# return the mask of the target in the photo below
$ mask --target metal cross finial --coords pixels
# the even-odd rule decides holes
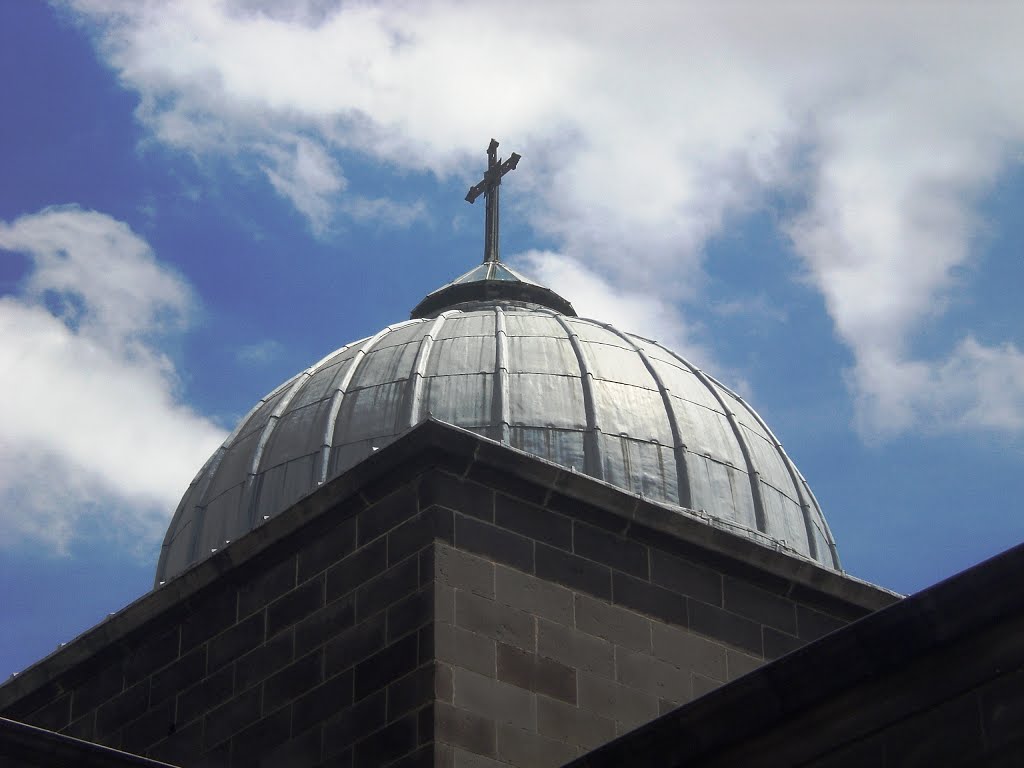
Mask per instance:
[[[480,194],[484,194],[486,199],[484,263],[499,261],[499,189],[502,177],[510,171],[515,169],[522,156],[513,152],[508,159],[501,163],[497,156],[498,142],[492,138],[487,151],[488,157],[488,167],[482,180],[470,189],[465,198],[472,205]]]

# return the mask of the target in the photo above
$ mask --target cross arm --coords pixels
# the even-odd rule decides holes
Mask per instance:
[[[502,177],[510,171],[515,169],[521,157],[518,153],[512,153],[509,158],[499,165],[488,170],[481,181],[470,189],[465,198],[467,202],[473,204],[479,195],[484,193],[490,188],[497,185]]]
[[[471,187],[465,198],[466,201],[472,204],[478,196],[486,191],[488,184],[488,180],[486,177],[475,186]]]

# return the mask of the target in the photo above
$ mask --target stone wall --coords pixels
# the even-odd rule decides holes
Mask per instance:
[[[556,766],[758,667],[762,663],[840,627],[867,610],[808,590],[798,600],[791,582],[708,553],[556,493],[533,495],[534,488],[491,475],[488,481],[507,493],[439,472],[428,479],[422,492],[432,502],[454,511],[454,547],[439,543],[435,551],[438,766]],[[518,491],[539,504],[511,495]]]
[[[572,768],[616,768],[623,765],[699,768],[726,768],[730,766],[845,768],[868,766],[907,768],[1024,765],[1024,594],[1016,585],[1024,568],[1024,544],[1008,551],[807,646],[578,759]]]
[[[182,765],[251,766],[380,765],[405,756],[410,765],[431,757],[433,681],[433,538],[451,539],[452,513],[436,508],[420,513],[413,484],[406,484],[374,504],[360,497],[326,513],[333,526],[320,525],[251,563],[240,573],[227,572],[208,589],[152,621],[99,656],[55,681],[63,691],[45,705],[20,716],[26,722],[90,741]]]
[[[455,430],[427,425],[108,620],[0,689],[0,715],[143,755],[187,766],[558,765],[894,599],[891,595],[564,470]]]

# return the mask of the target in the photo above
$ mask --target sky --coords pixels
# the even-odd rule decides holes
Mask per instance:
[[[579,313],[664,343],[748,398],[780,439],[821,502],[850,575],[910,594],[1024,540],[1019,481],[1024,464],[1024,120],[1024,5],[1013,2],[646,2],[364,2],[224,0],[8,0],[0,4],[0,638],[0,677],[19,671],[150,589],[160,542],[178,500],[202,463],[258,398],[335,348],[402,320],[424,295],[480,261],[484,210],[462,199],[484,169],[489,138],[524,158],[502,186],[502,257],[570,299]]]

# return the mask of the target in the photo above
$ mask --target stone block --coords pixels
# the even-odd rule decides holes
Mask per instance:
[[[325,674],[330,677],[352,666],[384,648],[386,640],[386,614],[382,612],[352,627],[328,642],[325,647]]]
[[[464,481],[442,472],[434,472],[424,475],[419,488],[420,508],[424,509],[431,505],[437,505],[490,522],[494,520],[494,491],[476,483]]]
[[[434,744],[430,742],[420,746],[413,752],[392,763],[390,768],[435,768],[434,755]],[[422,736],[425,726],[423,722],[423,713],[421,712],[418,727],[420,740],[422,743]],[[432,716],[429,728],[429,733],[433,733]],[[427,712],[431,708],[426,708]]]
[[[264,682],[262,710],[265,715],[320,684],[322,680],[323,650],[317,649],[296,661],[270,677]]]
[[[74,688],[72,699],[71,719],[76,719],[108,700],[121,693],[124,687],[122,670],[119,663],[108,666],[79,685]]]
[[[321,645],[354,625],[355,621],[355,595],[350,593],[324,606],[296,624],[295,629],[295,655],[300,656]]]
[[[556,490],[551,490],[545,506],[552,511],[566,515],[618,535],[623,534],[630,525],[631,503],[624,506],[620,503],[625,495],[621,490],[604,485],[590,483],[585,476],[578,476],[571,473],[563,473],[558,480],[561,487],[563,479],[576,485],[575,490],[582,498],[566,495]],[[607,511],[605,503],[610,503],[613,509],[622,509],[622,515]],[[590,501],[596,502],[599,506],[591,506]]]
[[[477,713],[438,701],[435,705],[435,737],[437,741],[464,749],[475,754],[493,757],[496,755],[496,725],[493,721]]]
[[[587,749],[592,749],[613,739],[616,733],[614,721],[594,713],[542,695],[537,695],[537,708],[538,731],[543,736]]]
[[[440,622],[455,623],[455,589],[445,585],[439,581],[434,583],[434,620]]]
[[[430,545],[435,539],[450,542],[454,541],[454,519],[452,510],[432,506],[388,532],[387,537],[388,557],[389,565],[396,563]]]
[[[98,707],[95,727],[97,736],[101,737],[117,730],[130,720],[136,717],[148,707],[149,681],[145,680],[136,684]]]
[[[576,595],[575,602],[576,629],[601,638],[615,644],[646,653],[651,652],[651,622],[646,618],[632,611],[581,595]]]
[[[848,623],[843,620],[807,607],[798,603],[796,607],[797,615],[797,635],[806,641],[812,641],[843,627]]]
[[[277,747],[287,742],[290,736],[291,714],[289,708],[283,708],[261,719],[237,733],[231,740],[231,765],[244,766],[260,765],[262,758]]]
[[[412,487],[405,485],[358,513],[358,545],[361,547],[399,525],[419,512],[418,501]]]
[[[848,623],[856,621],[870,613],[873,609],[849,601],[840,597],[830,595],[812,586],[800,584],[799,582],[786,582],[784,593],[791,599],[798,603],[802,603],[822,612]],[[876,603],[876,610],[894,602],[896,598],[888,598],[886,603],[880,604]]]
[[[671,556],[657,549],[652,548],[650,553],[651,561],[651,581],[656,584],[708,604],[721,607],[723,602],[722,575],[717,571],[696,565],[685,560]]]
[[[260,718],[261,709],[260,705],[261,693],[259,688],[252,688],[207,713],[204,720],[204,749],[209,749],[227,740],[233,735]]]
[[[173,696],[203,678],[207,672],[207,646],[203,645],[197,648],[153,675],[150,680],[150,692],[149,703],[153,705]]]
[[[292,625],[324,606],[324,575],[319,575],[279,598],[267,607],[266,631],[268,637],[272,637],[283,629]]]
[[[685,701],[690,698],[692,689],[689,670],[682,669],[646,654],[639,654],[618,646],[616,650],[616,678],[617,682],[656,697],[677,701]]]
[[[455,606],[456,626],[484,636],[531,652],[535,647],[534,617],[526,613],[485,598],[467,592],[457,591]]]
[[[220,591],[211,594],[199,601],[197,606],[189,614],[181,626],[181,643],[180,652],[184,654],[196,646],[214,636],[235,623],[237,612],[237,594],[234,590],[221,587]]]
[[[369,579],[383,572],[387,567],[387,539],[381,538],[357,550],[327,570],[326,577],[326,600],[330,602],[357,588]]]
[[[680,702],[663,699],[659,699],[659,716],[672,711],[683,705],[686,702]]]
[[[410,557],[400,563],[389,568],[380,575],[359,587],[356,592],[356,621],[362,621],[369,616],[386,608],[417,589],[419,585],[419,565],[416,557]]]
[[[791,600],[759,589],[744,582],[730,577],[724,577],[723,582],[723,607],[729,611],[792,635],[797,634],[796,606]]]
[[[535,572],[537,576],[606,600],[611,598],[611,572],[608,567],[566,552],[538,543],[535,552],[536,563]]]
[[[573,594],[571,590],[504,566],[499,565],[495,567],[495,597],[497,601],[528,613],[570,626],[573,621]]]
[[[576,703],[576,670],[551,659],[498,643],[496,650],[496,661],[497,679],[511,684],[523,689],[540,693],[574,704]]]
[[[254,613],[211,639],[206,645],[206,671],[210,673],[235,660],[244,654],[262,644],[265,638],[265,613],[262,611]]]
[[[418,646],[418,660],[420,664],[432,662],[436,657],[434,639],[434,622],[430,622],[416,631]]]
[[[325,757],[330,758],[342,755],[358,739],[382,727],[386,722],[386,689],[382,689],[363,699],[326,721],[323,728],[323,749]]]
[[[462,667],[484,675],[494,677],[496,673],[496,643],[494,638],[472,632],[460,627],[439,622],[434,624],[435,653],[438,660]]]
[[[129,686],[167,665],[179,657],[180,633],[180,627],[175,626],[172,630],[165,632],[145,641],[135,648],[131,652],[125,659],[123,670],[125,685]]]
[[[387,630],[389,643],[432,622],[433,618],[433,587],[428,585],[387,608]]]
[[[649,575],[648,548],[644,545],[628,538],[611,532],[575,521],[573,525],[573,550],[577,555],[600,562],[614,569],[625,572],[642,579],[648,579]]]
[[[321,684],[303,693],[292,706],[294,722],[307,728],[330,717],[353,704],[354,700],[353,678],[353,669],[349,669],[330,678]]]
[[[475,555],[439,543],[435,548],[435,570],[437,580],[441,583],[491,598],[495,597],[495,566],[493,562]]]
[[[293,658],[293,632],[289,629],[272,638],[265,643],[239,659],[235,665],[235,691],[241,691],[260,682],[289,664]]]
[[[275,748],[270,749],[260,756],[259,766],[269,768],[306,768],[320,763],[321,751],[322,729],[318,726],[309,729],[296,735],[291,739]]]
[[[473,753],[457,747],[451,748],[451,759],[450,766],[453,768],[507,768],[505,764],[494,759]]]
[[[87,741],[95,741],[95,709],[86,715],[73,721],[59,732],[71,737]]]
[[[451,703],[453,699],[453,678],[452,667],[447,664],[441,663],[435,663],[435,695],[438,700]]]
[[[763,659],[739,652],[728,648],[726,657],[727,665],[727,682],[730,682],[751,672],[764,664]]]
[[[630,576],[618,571],[613,571],[613,595],[615,603],[649,615],[677,626],[687,626],[688,620],[687,599],[676,592]]]
[[[763,639],[762,637],[765,658],[771,660],[784,655],[804,645],[805,641],[793,636],[766,626],[763,629]]]
[[[149,751],[148,756],[153,759],[177,765],[182,764],[189,760],[193,760],[202,752],[202,722],[198,721],[186,727],[179,728],[172,734],[155,744]]]
[[[693,673],[691,682],[692,686],[692,692],[693,698],[698,698],[721,686],[723,684],[720,680],[709,678],[697,673]]]
[[[471,466],[467,475],[468,479],[533,504],[540,505],[544,502],[547,492],[547,488],[531,480],[517,477],[478,461]],[[499,460],[508,461],[507,456],[501,456]]]
[[[415,750],[417,746],[417,714],[412,713],[390,723],[382,729],[355,743],[353,763],[358,766],[379,766],[393,763],[399,757]]]
[[[569,518],[515,498],[499,493],[495,500],[495,523],[499,526],[516,532],[531,539],[565,550],[572,550],[572,522]]]
[[[655,622],[652,627],[653,655],[681,669],[691,670],[708,678],[723,682],[729,679],[727,673],[727,650],[725,646],[685,630],[672,627]]]
[[[305,544],[298,556],[298,579],[300,583],[325,570],[333,564],[341,560],[353,552],[357,545],[357,523],[355,515],[342,520],[332,528],[324,532]]]
[[[576,748],[565,742],[547,738],[535,733],[500,724],[497,729],[497,756],[500,761],[521,768],[556,768],[576,758]]]
[[[470,671],[456,666],[453,670],[453,699],[455,706],[475,713],[498,723],[506,723],[525,730],[536,730],[536,697],[529,691]]]
[[[122,750],[132,754],[145,754],[151,746],[172,734],[175,730],[173,701],[166,701],[162,704],[149,710],[125,726],[122,737]]]
[[[763,655],[763,648],[760,625],[750,620],[695,600],[690,600],[688,605],[690,629],[706,636],[729,644],[754,654]]]
[[[198,683],[179,694],[177,700],[177,719],[179,723],[188,723],[210,710],[225,702],[232,696],[234,689],[234,667],[227,666],[209,675]]]
[[[609,678],[614,678],[614,646],[609,642],[562,625],[538,619],[537,624],[537,651],[539,655],[558,661],[567,666]]]
[[[526,572],[534,572],[534,542],[528,538],[471,517],[455,515],[455,543],[457,547],[483,556]]]
[[[357,701],[384,687],[389,683],[413,670],[418,664],[417,635],[408,635],[402,639],[388,646],[358,663],[355,668],[354,696]]]
[[[59,731],[71,723],[71,693],[66,693],[34,712],[26,720],[29,724],[52,731]]]
[[[275,563],[268,563],[264,570],[257,574],[240,586],[238,592],[238,618],[240,619],[264,607],[296,586],[296,557],[289,557]]]
[[[602,677],[581,673],[578,678],[579,690],[579,707],[630,729],[654,719],[659,713],[658,698]]]
[[[387,688],[387,716],[389,721],[397,719],[401,715],[411,711],[417,710],[434,700],[434,676],[435,672],[433,663],[428,663],[419,667],[410,673],[389,684]]]

